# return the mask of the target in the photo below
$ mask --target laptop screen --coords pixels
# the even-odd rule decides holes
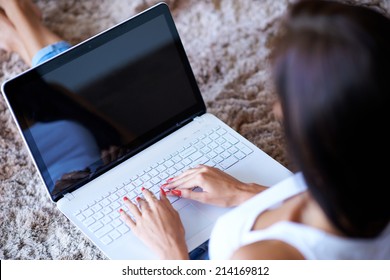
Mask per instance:
[[[84,184],[175,130],[188,120],[205,112],[205,107],[185,53],[167,6],[161,4],[75,47],[63,54],[7,82],[4,86],[4,92],[51,196],[54,201],[58,200],[63,194]]]

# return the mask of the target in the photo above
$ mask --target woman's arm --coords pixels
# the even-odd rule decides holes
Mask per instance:
[[[190,169],[178,176],[169,180],[163,187],[168,189],[168,195],[173,195],[191,199],[204,203],[225,207],[230,207],[239,205],[267,188],[263,186],[251,183],[249,184],[241,182],[219,169],[202,165],[198,167]],[[196,187],[200,187],[202,191],[192,190]]]
[[[277,240],[265,240],[257,242],[242,247],[233,253],[231,259],[244,260],[303,260],[304,258],[298,250],[292,246],[284,242]]]
[[[134,220],[124,211],[121,209],[120,213],[122,218],[137,237],[143,241],[145,245],[158,254],[161,259],[187,259],[189,258],[187,246],[185,240],[185,234],[183,226],[178,213],[170,203],[165,194],[164,190],[161,189],[159,200],[156,196],[147,189],[143,189],[142,192],[144,196],[144,199],[137,197],[138,206],[125,197],[124,202],[132,216],[134,216]]]

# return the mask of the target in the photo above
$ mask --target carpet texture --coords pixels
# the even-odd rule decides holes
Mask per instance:
[[[197,80],[209,111],[216,115],[275,159],[291,169],[284,148],[284,140],[280,125],[275,119],[272,113],[272,105],[275,99],[270,72],[269,53],[282,16],[291,0],[210,0],[206,1],[190,0],[170,0],[166,2],[170,7]],[[56,208],[49,198],[39,178],[5,103],[4,98],[0,98],[0,259],[105,259],[104,255],[75,228]],[[81,41],[155,4],[156,0],[36,0],[43,13],[43,20],[51,29],[73,44]],[[0,50],[0,83],[20,73],[28,68],[16,54],[11,55]],[[352,0],[348,2],[374,6],[388,12],[390,11],[390,0]]]

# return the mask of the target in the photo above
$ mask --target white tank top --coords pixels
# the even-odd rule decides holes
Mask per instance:
[[[251,230],[258,216],[265,211],[281,205],[283,201],[306,190],[307,188],[301,173],[298,173],[268,189],[227,213],[218,220],[211,234],[209,246],[209,253],[210,259],[229,259],[236,250],[241,247],[252,243],[264,240],[278,240],[286,243],[294,247],[302,254],[305,259],[326,259],[330,260],[345,259],[390,259],[390,223],[379,237],[371,239],[363,239],[339,237],[306,225],[289,221],[280,221],[262,230]]]

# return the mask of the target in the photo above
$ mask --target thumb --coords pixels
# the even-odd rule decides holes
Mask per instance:
[[[203,191],[204,192],[195,191],[188,189],[175,189],[176,192],[171,192],[175,195],[185,198],[193,200],[204,203],[207,202],[208,193]]]

